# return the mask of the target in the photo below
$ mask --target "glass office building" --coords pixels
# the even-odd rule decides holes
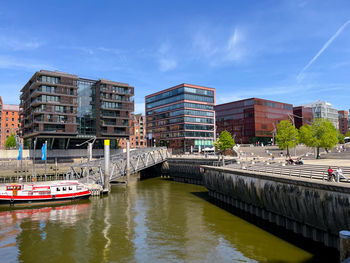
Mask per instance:
[[[222,104],[215,106],[217,131],[218,135],[222,130],[226,130],[231,133],[236,143],[241,144],[260,142],[266,143],[271,142],[275,128],[281,120],[288,120],[293,113],[293,106],[289,104],[261,99],[255,98],[248,99]]]
[[[149,95],[145,97],[147,137],[150,145],[165,145],[177,152],[190,152],[192,148],[195,150],[200,148],[212,147],[215,136],[215,113],[214,109],[215,101],[215,89],[195,85],[185,84],[180,85]]]
[[[303,105],[303,106],[312,108],[313,120],[321,118],[322,119],[328,119],[334,126],[337,130],[339,127],[338,114],[338,110],[332,107],[332,104],[329,103],[325,101],[320,101],[320,100],[313,103]]]

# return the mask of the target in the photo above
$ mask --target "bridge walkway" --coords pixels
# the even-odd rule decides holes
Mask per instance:
[[[169,156],[169,154],[166,147],[153,147],[151,148],[146,148],[134,150],[130,151],[130,164],[129,173],[131,174],[136,173],[148,168],[166,161]],[[104,164],[104,158],[89,162],[87,162],[71,166],[70,172],[69,170],[67,174],[67,178],[73,177],[78,178],[82,181],[93,181],[100,184],[104,185],[104,175],[105,171]],[[127,156],[126,152],[110,156],[110,169],[109,181],[113,181],[118,179],[127,175]]]

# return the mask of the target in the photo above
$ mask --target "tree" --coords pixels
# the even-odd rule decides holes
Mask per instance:
[[[6,139],[5,146],[5,147],[9,149],[9,148],[13,148],[16,147],[17,143],[16,145],[16,140],[14,134],[12,134]]]
[[[344,140],[345,136],[342,134],[338,132],[338,137],[337,135],[338,139],[338,143],[343,144],[344,144]]]
[[[28,139],[24,139],[23,144],[24,148],[29,149],[30,147],[30,141]]]
[[[298,130],[287,120],[282,120],[277,126],[276,142],[280,149],[287,149],[287,155],[289,155],[289,148],[294,147],[298,142]]]
[[[345,137],[350,137],[350,131],[348,131],[345,135]]]
[[[225,165],[224,156],[223,154],[225,150],[230,149],[235,145],[235,142],[230,133],[225,130],[221,132],[219,137],[215,143],[214,141],[214,147],[219,150],[221,151],[222,160],[223,166]],[[219,159],[220,161],[220,156]]]
[[[219,137],[215,143],[214,141],[214,147],[218,149],[222,152],[223,152],[227,149],[231,149],[235,144],[235,142],[230,133],[225,130],[226,131],[222,131]]]
[[[338,133],[336,129],[332,123],[327,119],[326,120],[322,119],[316,119],[311,126],[305,125],[300,128],[300,142],[304,143],[306,146],[313,147],[317,148],[316,158],[319,158],[319,148],[333,148],[338,142]]]

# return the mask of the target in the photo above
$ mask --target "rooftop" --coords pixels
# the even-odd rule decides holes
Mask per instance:
[[[18,105],[8,104],[4,104],[3,106],[3,110],[6,111],[19,111],[19,107]]]

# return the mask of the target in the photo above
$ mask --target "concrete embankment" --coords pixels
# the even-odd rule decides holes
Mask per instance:
[[[217,158],[192,158],[190,159],[185,157],[183,158],[175,157],[177,158],[168,158],[167,162],[163,164],[162,169],[162,174],[168,175],[175,181],[188,183],[202,185],[203,183],[203,175],[200,171],[200,167],[203,165],[214,166],[218,166],[219,162]],[[228,157],[225,161],[226,164],[235,162],[237,160]]]
[[[291,178],[269,175],[257,172],[238,170],[228,168],[203,166],[203,184],[209,191],[210,196],[234,207],[238,208],[263,219],[315,241],[320,242],[327,246],[339,249],[339,230],[350,229],[350,188],[348,184],[324,182],[317,182],[306,179],[298,178]]]

